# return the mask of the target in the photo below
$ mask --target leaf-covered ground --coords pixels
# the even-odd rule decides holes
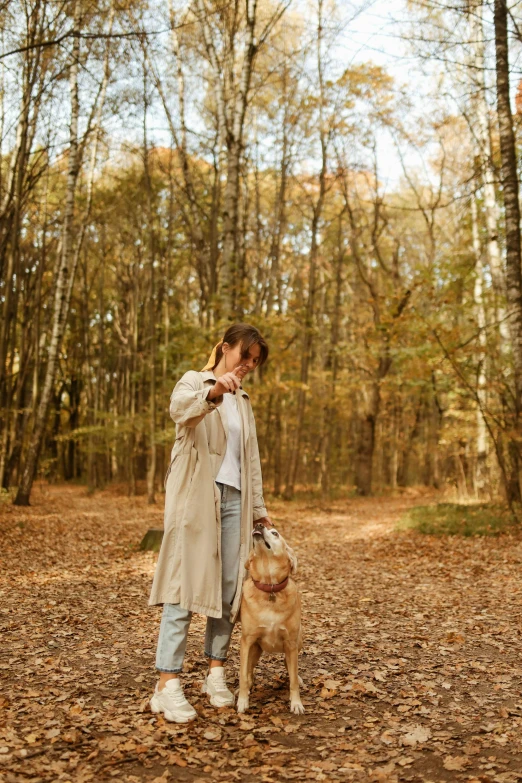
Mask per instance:
[[[325,505],[302,502],[271,504],[272,517],[299,554],[306,650],[300,661],[306,714],[298,717],[288,712],[288,686],[281,657],[262,658],[249,714],[239,717],[232,709],[214,710],[198,690],[206,667],[202,652],[203,618],[194,618],[183,678],[187,695],[198,711],[198,720],[188,727],[169,724],[149,712],[148,699],[155,683],[154,658],[160,611],[146,606],[156,556],[136,550],[146,528],[161,525],[161,507],[148,507],[143,497],[129,499],[113,490],[87,497],[82,488],[37,486],[31,509],[1,505],[0,781],[124,781],[129,783],[214,780],[455,781],[511,783],[522,779],[522,664],[520,639],[522,538],[513,535],[496,538],[432,537],[394,529],[404,510],[427,499],[403,498],[334,501]],[[228,671],[230,683],[237,684],[239,631],[237,627]]]

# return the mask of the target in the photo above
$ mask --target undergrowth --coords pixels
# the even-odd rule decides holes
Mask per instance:
[[[491,536],[496,536],[517,529],[508,507],[500,504],[483,504],[469,505],[449,503],[441,503],[436,505],[420,506],[411,509],[402,517],[397,526],[399,530],[414,529],[421,533],[430,535]]]

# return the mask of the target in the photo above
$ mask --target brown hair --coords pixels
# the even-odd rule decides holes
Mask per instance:
[[[213,370],[218,365],[223,355],[222,345],[226,343],[233,347],[241,342],[242,358],[247,358],[251,347],[257,343],[260,347],[260,356],[258,366],[262,366],[267,360],[269,351],[267,343],[257,328],[247,323],[237,323],[230,326],[226,331],[221,342],[217,345],[216,350],[215,362],[212,368]]]

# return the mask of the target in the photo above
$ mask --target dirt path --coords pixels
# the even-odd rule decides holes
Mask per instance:
[[[184,683],[200,717],[191,727],[168,724],[148,711],[148,700],[155,680],[154,655],[160,612],[145,607],[156,556],[135,549],[146,528],[161,525],[161,510],[147,507],[144,498],[129,499],[112,491],[89,498],[81,488],[39,487],[30,510],[0,505],[1,552],[0,651],[0,781],[103,781],[235,780],[452,781],[511,783],[522,779],[522,663],[520,659],[520,571],[522,538],[441,539],[394,531],[395,522],[414,499],[336,501],[323,508],[312,503],[271,504],[271,513],[299,556],[305,620],[306,653],[301,659],[306,715],[293,717],[288,710],[288,689],[281,658],[263,658],[249,714],[240,718],[233,710],[214,711],[198,691],[205,665],[202,655],[203,619],[197,617],[191,630]],[[235,682],[238,662],[236,629],[228,678]]]

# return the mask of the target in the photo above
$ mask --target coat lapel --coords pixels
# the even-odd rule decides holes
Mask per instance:
[[[247,392],[240,388],[236,393],[238,400],[238,408],[240,416],[242,431],[242,438],[243,448],[247,444],[250,432],[248,412],[248,407],[246,401],[249,397]],[[220,405],[217,409],[222,423],[226,438],[228,439],[228,421],[224,405]],[[203,383],[209,380],[216,381],[217,379],[212,371],[201,371]]]
[[[217,408],[223,428],[225,435],[225,439],[229,438],[228,437],[228,420],[226,414],[223,403]],[[217,380],[213,372],[211,370],[207,371],[203,371],[200,373],[204,384],[210,380],[214,384]]]
[[[242,440],[243,448],[246,449],[246,445],[248,441],[250,430],[249,426],[248,407],[245,398],[249,399],[247,393],[241,389],[236,392],[238,399],[238,408],[240,415],[242,434]]]
[[[225,434],[225,436],[228,440],[228,421],[226,413],[224,404],[221,404],[217,409],[222,423]]]

